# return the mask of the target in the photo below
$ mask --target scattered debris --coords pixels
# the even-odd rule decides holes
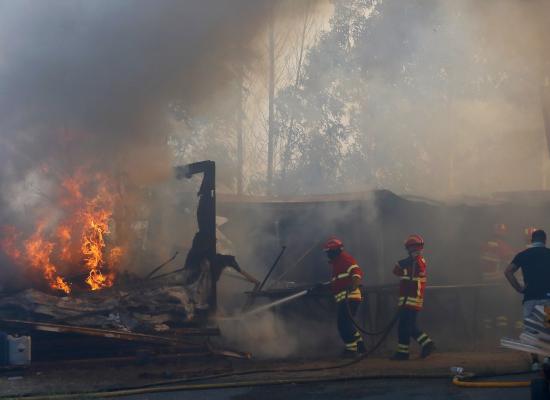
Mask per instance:
[[[178,285],[153,285],[130,291],[112,289],[88,293],[79,296],[61,297],[31,289],[0,299],[0,319],[22,319],[35,322],[46,322],[106,329],[115,329],[120,331],[149,333],[158,332],[166,332],[172,327],[181,326],[194,320],[195,312],[192,288]]]

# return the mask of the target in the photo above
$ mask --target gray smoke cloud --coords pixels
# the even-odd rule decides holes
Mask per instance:
[[[382,186],[397,191],[441,198],[459,195],[487,195],[493,192],[541,189],[548,173],[546,143],[542,110],[542,97],[550,72],[550,52],[548,48],[550,4],[544,1],[412,1],[403,8],[399,1],[386,0],[377,7],[379,14],[373,16],[369,33],[361,45],[368,94],[367,111],[363,126],[367,144],[373,135],[382,145],[374,153],[375,160],[384,160],[384,156],[396,159],[399,165],[382,168]]]
[[[3,175],[12,174],[9,178],[20,178],[44,162],[55,163],[61,169],[88,162],[100,165],[107,170],[115,168],[122,162],[127,168],[151,164],[160,157],[166,160],[168,156],[165,146],[167,131],[166,122],[169,105],[176,102],[190,113],[233,77],[231,63],[252,57],[248,44],[265,25],[265,19],[269,14],[272,2],[242,0],[230,1],[175,0],[67,1],[62,0],[24,1],[0,1],[0,129],[2,144]]]
[[[116,242],[126,246],[137,233],[147,231],[143,221],[155,204],[143,187],[172,178],[172,150],[167,142],[174,108],[188,115],[207,109],[209,100],[235,79],[235,66],[254,62],[257,55],[251,44],[264,29],[277,1],[266,0],[165,0],[153,1],[143,0],[97,1],[75,0],[15,1],[0,0],[0,191],[0,226],[12,225],[23,233],[20,242],[36,229],[37,222],[46,215],[49,232],[54,232],[56,223],[68,212],[59,200],[60,183],[82,168],[87,173],[101,172],[112,178],[116,185],[109,188],[119,197],[113,215],[116,222],[112,229]],[[10,263],[3,253],[1,263],[7,267]],[[175,235],[172,243],[181,239]],[[83,190],[94,191],[93,186]]]

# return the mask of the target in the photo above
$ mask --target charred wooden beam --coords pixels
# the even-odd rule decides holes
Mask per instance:
[[[0,319],[0,327],[14,329],[20,331],[38,331],[58,333],[69,333],[100,337],[136,342],[172,346],[185,346],[191,343],[184,339],[164,336],[135,333],[120,331],[74,326],[19,320]],[[218,328],[196,328],[191,327],[187,328],[179,328],[178,333],[184,336],[202,337],[217,336],[221,334]]]
[[[197,212],[197,218],[199,233],[206,239],[208,248],[208,255],[212,257],[216,254],[216,199],[215,176],[215,161],[206,160],[182,166],[175,167],[176,175],[176,179],[189,178],[196,174],[202,173],[203,177],[201,185],[198,193],[199,201]]]

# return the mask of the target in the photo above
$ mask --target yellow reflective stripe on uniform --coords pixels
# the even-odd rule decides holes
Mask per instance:
[[[355,264],[351,266],[347,269],[347,273],[349,274],[351,270],[355,268],[359,268],[359,266]]]
[[[346,346],[351,345],[356,346],[361,340],[361,338],[357,338],[359,339],[355,339],[354,341],[346,343]]]
[[[418,343],[422,346],[424,346],[433,341],[428,337],[428,335],[424,333],[420,337],[416,339]]]
[[[409,346],[407,345],[398,344],[397,348],[397,352],[402,353],[409,353]]]
[[[339,302],[346,299],[346,298],[356,300],[361,300],[362,298],[361,290],[358,288],[353,291],[348,293],[346,290],[342,291],[334,295],[336,302]]]
[[[347,273],[342,273],[337,275],[336,279],[341,279],[349,277],[349,273],[345,272]]]
[[[422,306],[423,304],[423,299],[413,298],[407,298],[405,305],[418,306]],[[399,303],[400,305],[404,305],[405,297],[400,297],[399,299]]]
[[[426,282],[427,280],[427,278],[425,277],[401,277],[402,280],[412,281],[419,282]]]
[[[346,298],[346,291],[342,291],[334,295],[335,298],[338,303]]]
[[[423,300],[422,298],[408,297],[407,298],[407,302],[423,302]],[[399,297],[400,302],[405,300],[405,297]]]

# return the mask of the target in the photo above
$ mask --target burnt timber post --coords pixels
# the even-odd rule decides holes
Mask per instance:
[[[216,204],[215,181],[215,161],[207,160],[175,167],[177,179],[190,178],[196,174],[203,173],[203,178],[198,194],[199,199],[197,213],[198,231],[203,234],[207,241],[209,259],[213,259],[216,254]]]

